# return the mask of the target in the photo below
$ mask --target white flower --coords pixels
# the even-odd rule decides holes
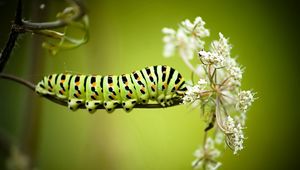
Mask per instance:
[[[208,83],[205,79],[199,79],[198,83],[196,85],[192,86],[187,86],[187,90],[184,97],[183,98],[183,102],[184,104],[193,103],[202,97],[203,96],[201,96],[204,91],[205,93],[205,88],[207,87]]]
[[[242,129],[243,129],[240,123],[236,124],[235,123],[233,119],[229,116],[228,116],[224,124],[223,128],[225,129],[226,141],[227,144],[234,152],[235,155],[238,151],[243,149],[244,134],[243,133]]]
[[[207,138],[206,144],[205,145],[203,149],[203,146],[199,147],[195,152],[194,155],[196,158],[192,163],[192,167],[195,169],[199,169],[204,166],[207,168],[205,169],[209,169],[211,170],[216,169],[221,166],[221,163],[216,161],[216,157],[217,159],[220,155],[220,151],[214,147],[214,142],[211,138]]]
[[[238,65],[235,58],[227,57],[226,56],[224,63],[225,66],[229,68],[232,67],[238,66]]]
[[[205,23],[202,19],[201,17],[196,17],[193,24],[192,22],[191,24],[190,20],[187,19],[181,23],[183,28],[185,28],[185,32],[186,31],[191,34],[193,34],[193,35],[201,38],[208,37],[210,35],[209,30],[204,27]]]
[[[199,79],[198,83],[197,84],[203,87],[207,85],[209,83],[204,79]]]
[[[217,53],[215,52],[207,52],[203,50],[199,52],[199,54],[200,60],[204,63],[202,64],[209,65],[214,65],[215,68],[222,67],[224,64],[225,58]]]
[[[166,28],[166,27],[162,29],[162,31],[164,34],[171,35],[175,35],[176,33],[176,31],[170,28]]]
[[[247,91],[242,91],[238,93],[238,102],[236,106],[237,109],[243,112],[246,112],[250,106],[251,106],[253,101],[254,101],[254,94],[249,90]]]
[[[233,66],[228,69],[230,76],[232,76],[234,80],[238,80],[238,81],[242,79],[242,73],[243,73],[241,69],[239,69],[241,68],[237,66]]]
[[[219,40],[217,41],[213,41],[211,44],[211,51],[217,53],[222,56],[225,57],[230,57],[230,52],[232,48],[228,41],[228,39],[224,38],[223,34],[221,33],[219,33]]]
[[[187,86],[187,90],[184,97],[183,96],[183,100],[182,98],[184,104],[187,104],[192,103],[200,98],[201,88],[199,85],[194,85],[196,86]]]
[[[226,131],[227,130],[229,131],[225,133],[231,133],[232,129],[235,127],[234,120],[229,116],[228,116],[225,122]]]
[[[190,37],[188,37],[182,29],[179,29],[177,32],[177,43],[179,51],[179,53],[182,57],[187,59],[189,60],[193,59],[194,53],[194,51],[196,51],[195,47]]]
[[[190,42],[193,47],[195,50],[194,51],[196,52],[204,48],[204,46],[205,42],[203,40],[196,36],[191,36],[190,38]]]
[[[202,17],[197,17],[194,22],[195,23],[192,23],[188,20],[183,21],[182,23],[179,27],[177,31],[174,30],[169,28],[163,28],[162,32],[165,34],[163,41],[165,43],[163,56],[167,57],[171,57],[170,56],[174,55],[175,50],[178,49],[180,55],[183,59],[187,60],[191,60],[196,52],[204,47],[204,42],[202,38],[209,36],[209,31],[204,27],[205,23],[201,18]]]
[[[175,51],[176,47],[176,31],[172,29],[168,28],[163,28],[162,31],[165,35],[163,38],[163,42],[165,43],[164,49],[164,53],[162,54],[166,57],[169,57],[173,55]]]
[[[210,47],[210,51],[205,51],[203,50],[199,52],[200,60],[205,63],[203,64],[209,65],[213,65],[216,67],[224,67],[222,66],[229,67],[236,66],[236,61],[230,57],[231,46],[228,42],[228,39],[224,38],[223,34],[221,33],[219,33],[219,40],[216,40],[212,42]]]

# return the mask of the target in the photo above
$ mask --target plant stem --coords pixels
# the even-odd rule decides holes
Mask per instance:
[[[19,0],[17,6],[16,11],[15,18],[14,22],[11,27],[11,31],[8,39],[5,46],[0,55],[0,72],[3,72],[3,70],[9,58],[17,40],[20,33],[24,32],[23,28],[21,27],[22,23],[21,24],[22,12],[22,5],[21,0]]]
[[[78,20],[84,16],[86,14],[84,6],[79,0],[67,0],[69,3],[73,5],[76,13],[70,18],[67,20],[60,19],[55,21],[49,22],[34,22],[23,20],[22,21],[23,24],[25,29],[28,30],[37,30],[54,29],[64,27],[68,25],[70,21],[74,21]]]
[[[0,73],[0,77],[4,79],[6,79],[14,81],[23,85],[34,91],[35,89],[35,85],[32,83],[26,80],[25,80],[13,75],[2,73]]]

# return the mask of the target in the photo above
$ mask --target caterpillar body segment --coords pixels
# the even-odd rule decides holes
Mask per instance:
[[[131,111],[135,104],[139,101],[140,101],[138,97],[139,97],[134,85],[134,84],[131,79],[131,75],[129,74],[126,74],[119,76],[120,91],[120,95],[122,100],[122,106],[124,109],[124,110],[128,112]]]
[[[41,95],[51,95],[58,99],[68,103],[68,107],[72,110],[77,110],[79,105],[84,105],[88,111],[94,113],[99,105],[103,105],[107,112],[113,112],[116,106],[121,105],[126,112],[130,112],[136,104],[148,104],[150,100],[155,101],[165,107],[172,105],[174,99],[182,98],[186,90],[185,82],[181,74],[173,68],[165,65],[159,65],[155,66],[147,67],[141,70],[135,71],[130,74],[114,75],[103,76],[97,75],[57,74],[53,74],[46,77],[36,85],[36,92]]]
[[[59,98],[65,100],[63,99],[68,99],[69,93],[69,86],[68,84],[70,80],[72,77],[72,75],[70,74],[60,74],[55,77],[56,79],[54,83],[60,87],[58,88],[54,88],[56,96]]]
[[[149,99],[155,100],[155,99],[157,96],[157,82],[158,78],[157,75],[158,77],[157,70],[157,66],[152,66],[154,67],[149,67],[141,70],[143,78],[145,79],[147,85],[146,86],[146,90],[148,91],[149,95]]]
[[[104,77],[102,76],[88,76],[86,84],[86,96],[85,107],[86,107],[88,111],[92,113],[96,111],[96,109],[98,106],[103,104],[104,99],[103,94],[103,89],[101,88],[101,84],[102,86]]]
[[[135,88],[136,93],[138,97],[138,101],[144,104],[148,103],[150,95],[150,91],[148,90],[148,86],[151,86],[151,84],[149,81],[147,84],[147,79],[143,78],[143,74],[141,73],[144,71],[134,71],[130,76]]]
[[[120,76],[105,76],[103,82],[103,89],[104,105],[105,109],[109,112],[112,112],[117,105],[121,104],[120,90],[119,86],[119,82],[118,77]]]
[[[68,107],[72,110],[77,110],[77,107],[85,102],[86,96],[86,89],[85,84],[87,80],[88,76],[82,75],[75,75],[71,77],[70,82],[69,92],[68,103]],[[59,88],[61,87],[57,87],[55,88]]]

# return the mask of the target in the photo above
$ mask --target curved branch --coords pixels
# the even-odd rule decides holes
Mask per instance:
[[[25,86],[29,88],[30,90],[35,91],[35,84],[24,79],[20,78],[16,76],[11,75],[3,73],[0,73],[0,77],[6,79],[14,81]],[[50,100],[55,103],[60,104],[58,105],[68,106],[68,105],[67,101],[62,101],[62,100],[55,97],[56,96],[46,95],[41,95],[41,97],[48,98],[46,99]],[[133,107],[138,108],[164,108],[162,105],[158,104],[137,104]],[[180,105],[181,101],[179,98],[178,100],[174,100],[174,103],[168,107],[179,105]],[[96,108],[98,109],[105,109],[103,105],[101,105]],[[81,109],[85,109],[85,107],[84,105],[80,105],[79,108]],[[123,108],[121,105],[118,105],[116,108],[116,109]]]
[[[35,91],[35,85],[32,83],[26,80],[25,80],[13,75],[2,73],[0,73],[0,77],[4,79],[6,79],[14,81],[23,85],[34,91]]]
[[[10,56],[13,49],[18,38],[20,33],[24,32],[24,31],[21,26],[22,10],[22,5],[21,0],[19,0],[17,5],[15,17],[14,21],[11,27],[11,30],[9,35],[9,39],[8,39],[4,48],[1,52],[0,57],[0,72],[2,72]]]
[[[69,23],[68,21],[76,21],[77,20],[81,18],[86,14],[84,5],[78,0],[68,0],[70,4],[72,4],[75,6],[76,12],[73,16],[66,21],[62,19],[50,22],[34,22],[23,20],[22,21],[23,27],[27,30],[36,30],[53,29],[63,27],[68,25]]]

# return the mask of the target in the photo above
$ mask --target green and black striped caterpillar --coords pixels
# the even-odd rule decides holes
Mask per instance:
[[[103,105],[108,112],[113,112],[116,106],[121,105],[127,113],[137,104],[147,104],[151,100],[155,101],[165,107],[172,105],[174,99],[182,98],[186,90],[187,90],[184,79],[178,71],[166,65],[159,65],[147,67],[141,70],[135,71],[130,74],[101,76],[99,75],[86,75],[58,74],[54,74],[43,77],[45,78],[36,85],[36,92],[41,95],[51,95],[58,99],[68,103],[68,107],[72,110],[76,110],[79,105],[85,105],[88,111],[92,113],[96,110],[99,105]]]

